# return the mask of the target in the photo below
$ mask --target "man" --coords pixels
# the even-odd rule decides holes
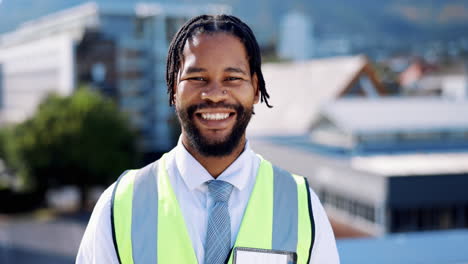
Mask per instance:
[[[174,105],[183,130],[177,146],[159,160],[139,170],[126,171],[101,197],[94,210],[82,241],[76,263],[203,263],[208,264],[232,262],[243,263],[245,259],[256,262],[261,259],[269,263],[274,259],[282,263],[339,263],[334,236],[327,217],[315,193],[310,189],[303,177],[291,174],[272,165],[251,150],[245,136],[245,131],[253,112],[253,105],[261,101],[268,105],[268,96],[260,67],[261,61],[258,44],[250,28],[236,17],[227,15],[213,16],[204,15],[193,18],[180,29],[170,45],[167,62],[167,80],[170,105]]]

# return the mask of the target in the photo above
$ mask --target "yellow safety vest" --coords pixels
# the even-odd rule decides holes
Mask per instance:
[[[180,207],[169,180],[165,163],[165,155],[161,159],[141,169],[128,171],[117,180],[112,197],[111,218],[113,239],[117,255],[121,264],[171,263],[198,263],[186,226]],[[311,252],[314,239],[314,224],[308,184],[304,177],[294,175],[274,166],[262,158],[258,171],[255,184],[242,221],[234,247],[242,247],[293,252],[297,253],[297,263],[305,264],[309,262]],[[232,252],[228,263],[232,263]]]

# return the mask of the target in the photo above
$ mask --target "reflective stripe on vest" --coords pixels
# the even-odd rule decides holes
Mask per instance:
[[[123,174],[116,183],[112,199],[111,218],[114,243],[120,263],[124,264],[161,263],[198,263],[180,208],[169,180],[164,157],[140,170],[132,170]],[[244,215],[234,246],[280,250],[296,252],[298,257],[297,263],[308,263],[313,243],[314,226],[308,186],[305,178],[295,175],[273,166],[267,161],[262,159],[257,175],[255,184]],[[232,263],[231,255],[228,263]]]

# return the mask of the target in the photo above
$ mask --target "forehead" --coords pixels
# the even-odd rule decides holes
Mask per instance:
[[[219,33],[205,33],[197,34],[188,39],[184,46],[183,50],[182,67],[187,66],[187,64],[212,63],[219,65],[223,63],[228,63],[235,64],[238,66],[243,65],[245,68],[249,66],[248,56],[244,45],[239,38],[231,34],[221,32]]]

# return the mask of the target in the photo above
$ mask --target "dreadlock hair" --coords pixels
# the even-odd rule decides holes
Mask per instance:
[[[264,102],[269,108],[273,107],[268,103],[269,95],[266,90],[265,83],[261,69],[261,56],[259,46],[255,37],[251,29],[237,17],[229,15],[218,15],[214,16],[208,15],[200,15],[189,20],[181,27],[172,40],[169,49],[166,68],[166,79],[169,97],[169,105],[174,105],[174,89],[180,65],[183,58],[183,50],[186,42],[195,36],[204,33],[208,34],[221,33],[227,33],[237,37],[244,45],[247,53],[251,75],[256,74],[257,76],[259,90],[261,94],[261,102]]]

